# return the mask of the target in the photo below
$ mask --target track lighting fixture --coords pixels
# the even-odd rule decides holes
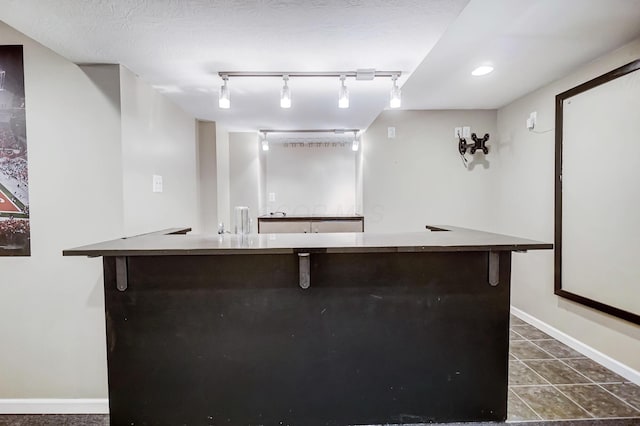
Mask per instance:
[[[261,146],[263,151],[269,151],[269,143],[267,138],[269,133],[328,133],[336,135],[341,135],[352,132],[353,133],[352,148],[354,152],[358,151],[360,146],[360,139],[358,135],[361,129],[356,129],[350,128],[352,129],[290,129],[286,130],[266,129],[260,129],[259,132],[261,140]]]
[[[349,106],[349,91],[345,84],[346,75],[341,75],[340,78],[340,83],[339,94],[338,107],[342,109],[348,108]]]
[[[338,77],[340,81],[338,104],[339,108],[349,108],[349,91],[346,85],[346,78],[352,78],[362,81],[372,80],[378,77],[392,77],[393,83],[390,104],[391,108],[396,108],[400,107],[400,89],[397,85],[397,80],[401,75],[402,71],[377,71],[374,69],[359,69],[355,71],[319,72],[283,72],[279,71],[273,72],[249,71],[221,71],[217,73],[223,80],[224,84],[221,86],[219,96],[219,107],[225,109],[230,108],[230,94],[227,85],[227,80],[231,77],[251,77],[255,78],[266,77],[278,77],[283,79],[283,86],[281,90],[280,105],[283,108],[291,108],[291,91],[288,85],[288,81],[290,77],[309,77],[318,78],[329,77],[333,78]]]
[[[399,108],[401,105],[401,89],[398,87],[397,82],[398,75],[393,75],[392,78],[392,86],[390,94],[390,108]]]
[[[220,88],[219,93],[219,108],[224,109],[230,109],[230,95],[229,90],[227,85],[228,77],[227,75],[222,75],[223,84]]]
[[[355,153],[356,152],[359,150],[359,146],[360,142],[358,138],[357,132],[354,132],[354,138],[352,144],[352,149]]]
[[[283,80],[284,84],[281,91],[280,104],[281,108],[290,108],[291,106],[291,92],[289,87],[288,86],[289,75],[283,75]]]

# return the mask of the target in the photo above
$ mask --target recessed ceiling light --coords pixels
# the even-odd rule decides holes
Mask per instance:
[[[474,76],[480,76],[485,75],[490,73],[494,70],[493,66],[487,65],[482,65],[484,66],[480,66],[473,70],[471,74]]]

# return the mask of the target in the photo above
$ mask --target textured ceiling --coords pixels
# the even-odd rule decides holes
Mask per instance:
[[[230,130],[325,128],[366,128],[388,104],[390,80],[347,81],[352,96],[349,110],[337,109],[337,79],[291,79],[292,109],[284,110],[279,107],[279,93],[282,82],[277,78],[239,78],[230,80],[232,108],[224,111],[217,108],[218,71],[342,71],[366,68],[403,71],[403,109],[497,108],[562,76],[581,65],[640,36],[640,0],[440,0],[33,0],[2,0],[0,19],[69,59],[79,63],[119,63],[126,66],[197,118],[214,120]],[[492,62],[496,71],[484,77],[471,77],[470,71],[483,62]]]
[[[185,110],[198,118],[215,120],[233,130],[268,128],[366,128],[388,102],[390,79],[361,82],[348,81],[351,97],[351,108],[342,111],[337,108],[338,79],[294,79],[290,81],[293,107],[289,110],[279,109],[280,79],[230,79],[232,109],[224,111],[217,108],[218,71],[344,71],[366,68],[404,71],[405,77],[417,66],[464,7],[469,0],[112,0],[4,0],[0,8],[0,19],[60,54],[77,63],[120,63],[169,96]]]

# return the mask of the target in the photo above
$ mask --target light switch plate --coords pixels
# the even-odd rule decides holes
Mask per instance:
[[[396,136],[396,128],[394,127],[388,127],[388,138],[395,138]]]
[[[275,192],[269,192],[268,197],[269,202],[275,202],[276,200],[276,196]]]
[[[462,127],[455,127],[454,130],[454,136],[456,139],[461,138],[463,137],[462,132]]]
[[[471,128],[468,126],[464,126],[462,129],[462,134],[464,138],[470,138],[471,136]]]
[[[159,193],[163,192],[163,181],[162,176],[158,175],[153,175],[153,179],[152,190],[155,193]]]

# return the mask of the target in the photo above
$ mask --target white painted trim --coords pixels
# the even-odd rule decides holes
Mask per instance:
[[[640,372],[591,347],[569,335],[511,305],[511,313],[522,320],[534,326],[575,350],[590,358],[630,381],[640,385]]]
[[[98,399],[36,399],[26,398],[24,399],[0,399],[0,414],[109,414],[108,398]]]

